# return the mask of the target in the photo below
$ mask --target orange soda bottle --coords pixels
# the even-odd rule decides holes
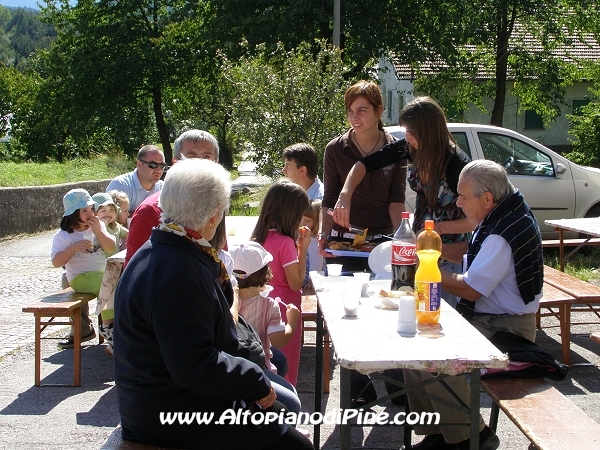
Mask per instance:
[[[419,262],[415,275],[415,290],[416,316],[418,324],[436,324],[439,322],[441,297],[441,273],[438,266],[438,260],[441,254],[442,243],[439,234],[434,231],[434,220],[425,220],[425,228],[418,236],[416,242],[416,252]]]

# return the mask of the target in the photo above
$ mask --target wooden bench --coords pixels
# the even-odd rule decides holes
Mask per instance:
[[[34,303],[22,308],[22,312],[33,313],[35,317],[35,386],[41,386],[41,339],[48,339],[41,337],[42,332],[49,326],[59,326],[72,325],[74,332],[74,361],[73,365],[74,375],[72,386],[80,386],[81,382],[81,337],[80,333],[81,313],[81,307],[96,297],[92,294],[77,293],[70,287],[47,296]],[[53,321],[57,317],[66,317],[70,319],[69,321]],[[44,322],[42,318],[51,318]]]
[[[575,298],[551,285],[544,281],[543,290],[543,297],[540,299],[539,308],[536,314],[536,326],[541,329],[541,317],[546,317],[550,316],[558,318],[559,323],[562,348],[563,362],[568,365],[570,362],[570,306],[575,302]],[[549,311],[542,312],[544,309]]]
[[[506,415],[522,432],[538,450],[591,450],[600,448],[600,425],[594,421],[590,417],[544,379],[524,378],[514,378],[510,379],[499,379],[481,380],[481,385],[493,401],[489,426],[496,431],[500,408]]]
[[[316,331],[316,326],[304,326],[305,322],[317,322],[317,300],[316,295],[302,295],[302,313],[301,317],[303,329],[302,334],[302,345],[304,345],[304,332],[309,331]],[[323,341],[323,370],[324,374],[323,379],[323,390],[327,395],[330,391],[330,361],[331,357],[330,352],[330,342],[329,335],[325,329]]]
[[[600,287],[581,280],[573,276],[548,266],[544,266],[544,279],[545,285],[551,285],[576,299],[571,304],[566,306],[565,319],[569,325],[567,342],[570,342],[570,327],[574,325],[586,325],[598,322],[573,322],[571,318],[572,312],[589,312],[594,313],[600,320],[600,310],[592,305],[600,305]],[[566,336],[560,336],[563,341],[563,350]],[[570,357],[563,362],[570,365]]]
[[[159,447],[135,442],[123,439],[122,436],[122,429],[119,425],[112,433],[104,444],[102,445],[101,450],[173,450],[166,447]]]
[[[584,238],[579,238],[575,239],[563,239],[563,246],[566,247],[592,246],[600,245],[600,238],[592,238],[588,239]],[[560,239],[549,239],[542,241],[542,248],[556,248],[560,247]]]

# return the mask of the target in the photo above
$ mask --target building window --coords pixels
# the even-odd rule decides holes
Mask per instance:
[[[580,116],[582,115],[581,108],[586,105],[590,103],[590,100],[586,99],[582,100],[573,100],[573,107],[572,114],[576,116]]]
[[[392,111],[393,103],[392,92],[390,91],[388,92],[387,93],[387,104],[388,118],[392,119]]]
[[[524,129],[544,129],[542,117],[534,110],[525,110],[525,124]]]

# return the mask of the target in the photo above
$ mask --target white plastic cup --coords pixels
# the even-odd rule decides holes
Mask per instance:
[[[404,295],[399,298],[399,301],[397,331],[402,337],[411,337],[416,335],[417,328],[416,325],[416,316],[415,297],[411,295]]]
[[[327,264],[327,270],[328,276],[333,277],[337,277],[341,276],[342,269],[343,265],[341,264]]]
[[[360,301],[362,284],[358,280],[351,277],[342,277],[339,286],[340,295],[342,295],[344,311],[346,317],[353,317],[357,316]]]
[[[88,228],[88,229],[82,232],[83,238],[85,240],[86,240],[90,241],[92,248],[94,247],[96,242],[95,235],[91,228]]]
[[[357,279],[361,284],[361,296],[365,297],[369,294],[367,294],[368,284],[370,280],[370,273],[368,272],[355,272],[353,275],[355,279]]]

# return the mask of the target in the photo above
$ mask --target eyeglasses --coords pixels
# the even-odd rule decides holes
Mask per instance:
[[[138,160],[144,163],[151,169],[157,169],[159,166],[163,171],[167,166],[167,164],[163,162],[164,163],[159,163],[151,161],[150,162],[140,159]]]

